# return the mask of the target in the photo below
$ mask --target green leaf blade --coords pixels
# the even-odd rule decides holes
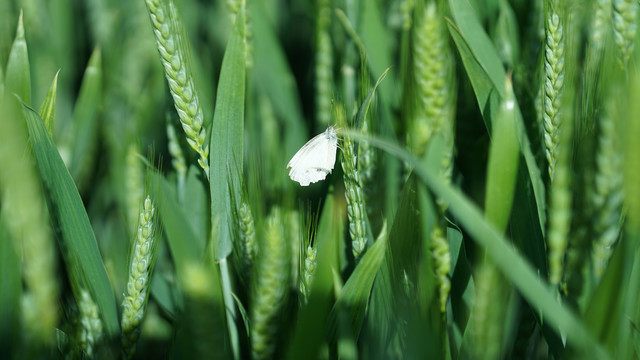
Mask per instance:
[[[288,359],[299,359],[311,356],[315,357],[322,343],[326,329],[326,320],[329,315],[333,300],[333,279],[332,270],[339,268],[339,243],[343,241],[344,219],[344,210],[335,199],[331,192],[326,198],[323,212],[319,223],[316,246],[318,250],[317,267],[311,287],[308,304],[299,310],[297,323],[288,353]]]
[[[154,181],[151,183],[158,187],[153,192],[162,195],[157,198],[160,218],[163,224],[163,228],[166,235],[171,254],[175,263],[176,272],[179,278],[183,278],[186,267],[189,263],[198,263],[202,261],[205,248],[204,239],[197,237],[194,232],[182,208],[179,204],[176,197],[175,192],[171,187],[168,181],[160,174],[154,171]]]
[[[519,147],[515,124],[516,120],[516,103],[510,79],[508,79],[506,96],[503,100],[494,122],[492,139],[489,151],[489,158],[487,174],[487,182],[485,196],[485,210],[486,218],[500,231],[505,231],[510,217],[518,173]]]
[[[41,118],[44,120],[46,128],[48,129],[50,135],[53,136],[53,129],[55,117],[55,110],[57,91],[57,86],[58,76],[60,71],[58,71],[54,77],[50,87],[40,108],[38,112]]]
[[[93,52],[85,71],[78,99],[73,113],[74,135],[71,161],[69,171],[80,188],[83,188],[90,172],[93,157],[96,150],[96,140],[98,133],[98,118],[102,95],[103,72],[102,69],[102,57],[100,48],[96,48]]]
[[[246,60],[245,7],[241,6],[236,16],[235,25],[227,46],[223,60],[222,65],[210,142],[211,156],[210,177],[211,204],[211,223],[216,225],[216,233],[212,235],[216,259],[222,259],[228,256],[232,249],[232,213],[230,200],[231,196],[230,192],[234,192],[234,198],[240,199],[240,183],[242,176],[245,86],[245,68]]]
[[[37,112],[27,106],[23,105],[30,137],[41,178],[49,192],[50,199],[52,206],[50,210],[53,219],[58,223],[60,233],[59,240],[65,262],[71,277],[71,281],[75,291],[79,292],[82,287],[87,287],[98,306],[107,331],[110,336],[115,336],[119,331],[119,327],[114,294],[103,262],[98,247],[95,236],[81,198],[70,174],[66,168],[42,120]]]
[[[30,104],[31,98],[31,86],[30,71],[28,51],[23,22],[23,17],[21,12],[18,22],[15,39],[12,45],[7,64],[7,69],[5,81],[5,90],[10,94],[16,94],[25,103]]]
[[[353,332],[357,338],[360,332],[365,315],[368,302],[376,277],[379,273],[387,252],[388,237],[387,226],[385,221],[377,239],[371,247],[362,258],[340,292],[332,313],[332,321],[336,320],[338,316],[337,312],[347,309],[350,314],[351,325]]]

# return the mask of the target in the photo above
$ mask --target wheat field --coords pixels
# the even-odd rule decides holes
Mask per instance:
[[[243,0],[209,1],[169,0],[94,0],[78,1],[0,0],[0,359],[117,359],[121,358],[256,359],[640,359],[640,133],[640,80],[637,30],[638,0]],[[333,149],[327,138],[317,137],[300,166],[325,179],[305,186],[289,178],[288,162],[305,143],[332,125],[338,132],[336,164],[320,152]]]

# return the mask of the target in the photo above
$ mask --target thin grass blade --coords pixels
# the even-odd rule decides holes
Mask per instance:
[[[39,112],[40,117],[44,120],[46,128],[48,129],[50,135],[53,136],[53,131],[55,116],[55,110],[57,90],[57,86],[58,76],[61,71],[57,71],[55,76],[47,93],[43,102],[40,107]]]
[[[360,128],[362,124],[365,120],[369,111],[372,101],[378,87],[385,78],[391,68],[389,67],[381,74],[373,87],[369,91],[369,92],[358,110],[356,117],[356,122],[355,124],[357,128]]]

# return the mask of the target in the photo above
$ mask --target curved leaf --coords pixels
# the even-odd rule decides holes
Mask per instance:
[[[335,322],[338,316],[337,312],[347,309],[350,314],[351,325],[354,333],[357,338],[361,328],[365,315],[370,294],[375,280],[383,263],[387,249],[387,243],[388,237],[386,221],[385,221],[377,239],[371,247],[362,258],[340,292],[331,314],[331,321]]]
[[[505,232],[510,217],[517,175],[519,157],[518,150],[518,143],[515,125],[515,98],[509,77],[508,80],[507,91],[496,117],[493,128],[493,134],[489,151],[489,156],[485,197],[485,212],[487,220],[493,224],[500,231]]]
[[[24,111],[31,142],[41,178],[48,191],[51,215],[58,227],[60,235],[58,239],[64,260],[68,271],[71,275],[71,283],[74,288],[74,292],[79,293],[81,288],[88,288],[94,300],[98,306],[107,331],[111,337],[119,333],[119,328],[114,293],[108,278],[89,219],[77,189],[56,148],[43,121],[35,110],[23,104]]]
[[[486,126],[490,130],[496,118],[499,102],[506,97],[505,83],[506,75],[500,59],[494,46],[477,19],[473,9],[466,0],[453,1],[449,0],[451,11],[456,23],[447,18],[450,33],[458,49],[463,63],[473,87],[479,107],[484,117]],[[529,179],[535,199],[535,205],[541,233],[544,233],[546,220],[546,201],[544,184],[527,136],[520,110],[516,102],[515,107],[515,123],[521,151],[525,161]]]

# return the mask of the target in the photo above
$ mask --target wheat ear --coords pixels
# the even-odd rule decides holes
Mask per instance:
[[[635,40],[637,29],[638,0],[613,0],[613,18],[614,40],[616,45],[619,50],[619,60],[623,68],[625,69],[634,49]]]
[[[615,104],[609,103],[600,119],[600,131],[598,139],[598,147],[596,157],[596,168],[594,192],[591,199],[597,214],[594,225],[595,239],[593,246],[593,258],[594,274],[598,279],[603,273],[606,265],[613,252],[613,247],[618,238],[620,230],[620,222],[622,202],[624,197],[622,170],[622,160],[621,150],[618,143],[620,138],[615,117]]]
[[[209,179],[209,165],[208,161],[209,147],[205,145],[206,132],[203,126],[203,113],[191,71],[188,66],[187,41],[178,19],[177,11],[172,1],[165,3],[160,0],[145,0],[156,40],[156,44],[160,54],[165,73],[178,115],[189,144],[199,155],[198,163],[204,170]]]
[[[283,224],[283,217],[280,210],[275,208],[267,219],[266,230],[260,249],[260,255],[255,273],[261,276],[254,276],[255,282],[252,297],[253,303],[251,309],[251,346],[254,359],[268,359],[273,357],[278,339],[277,333],[279,328],[279,322],[283,307],[286,303],[289,286],[289,279],[291,272],[289,266],[290,255],[288,253],[291,247],[287,244]]]
[[[565,73],[564,64],[565,63],[563,25],[560,17],[554,6],[550,6],[547,12],[545,31],[546,36],[544,66],[545,79],[544,90],[544,109],[543,116],[545,145],[549,176],[553,182],[557,158],[557,149],[559,141],[559,130],[561,118],[560,114],[562,91]]]
[[[89,358],[93,358],[94,352],[102,340],[104,335],[103,330],[103,326],[98,307],[88,291],[81,289],[80,298],[78,302],[79,315],[80,319],[79,338],[80,345],[83,351]]]
[[[139,337],[141,329],[141,324],[146,312],[146,306],[148,298],[153,264],[156,245],[156,239],[154,219],[155,210],[150,198],[147,197],[144,202],[144,206],[140,214],[137,236],[133,244],[132,256],[129,269],[129,276],[126,288],[125,296],[123,302],[123,311],[121,320],[123,353],[126,358],[131,358],[135,352],[136,343]]]
[[[316,56],[315,60],[316,102],[316,114],[318,123],[324,126],[330,125],[331,115],[332,94],[333,74],[333,58],[331,40],[329,32],[329,28],[331,21],[330,0],[318,0],[318,14],[316,28]]]

